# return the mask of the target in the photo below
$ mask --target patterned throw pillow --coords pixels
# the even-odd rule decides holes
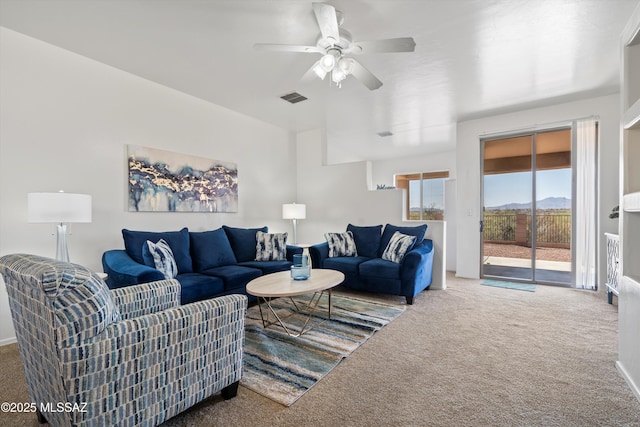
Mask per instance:
[[[357,256],[357,252],[354,238],[351,230],[343,233],[324,233],[329,246],[329,257],[346,257]]]
[[[176,277],[178,272],[176,262],[172,251],[170,247],[164,239],[160,239],[157,243],[147,240],[146,243],[148,249],[153,258],[155,268],[164,274],[165,279],[172,279]]]
[[[256,231],[256,261],[279,261],[286,260],[286,242],[288,233],[267,233],[260,231]]]
[[[395,263],[400,263],[403,259],[408,251],[412,246],[416,238],[415,236],[406,235],[396,231],[392,236],[389,242],[382,255],[382,259],[394,262]]]

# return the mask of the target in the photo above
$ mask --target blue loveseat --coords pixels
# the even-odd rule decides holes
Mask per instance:
[[[428,226],[424,224],[414,227],[400,227],[388,224],[382,229],[382,225],[372,226],[356,226],[349,224],[347,230],[353,237],[357,254],[350,256],[338,256],[330,257],[329,243],[325,242],[311,246],[309,250],[313,267],[339,270],[345,274],[345,280],[342,285],[349,288],[373,292],[404,296],[408,304],[412,304],[415,296],[430,286],[432,278],[433,255],[434,251],[432,240],[424,238]],[[414,242],[399,263],[381,258],[384,252],[396,231],[405,235],[415,236]]]
[[[154,260],[144,249],[147,241],[157,242],[162,238],[171,249],[177,268],[177,279],[181,286],[181,305],[227,294],[246,294],[246,284],[251,280],[264,274],[291,269],[293,255],[302,253],[302,248],[286,245],[286,260],[256,261],[257,231],[267,233],[269,228],[237,228],[224,226],[216,230],[201,232],[190,232],[186,227],[179,231],[157,232],[122,230],[125,249],[108,250],[103,254],[102,261],[104,271],[108,276],[106,282],[110,289],[165,279],[164,273],[155,268]]]

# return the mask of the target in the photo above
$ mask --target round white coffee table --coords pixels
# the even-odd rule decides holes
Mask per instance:
[[[246,289],[247,293],[257,297],[263,325],[266,329],[269,325],[278,324],[291,336],[299,336],[318,325],[310,326],[310,321],[322,296],[327,292],[328,296],[328,316],[326,320],[331,319],[331,292],[332,288],[342,283],[345,277],[343,273],[335,270],[323,269],[312,269],[310,277],[305,280],[295,280],[291,278],[290,271],[272,273],[254,279],[248,283]],[[289,297],[297,311],[308,314],[305,322],[299,333],[292,333],[271,305],[271,299],[281,297]],[[314,294],[305,306],[300,308],[292,297],[310,293]],[[265,315],[263,311],[261,300],[269,308]],[[269,312],[275,316],[276,321],[270,321]]]

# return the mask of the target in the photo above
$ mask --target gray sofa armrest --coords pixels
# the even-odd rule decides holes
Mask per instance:
[[[180,296],[181,288],[180,284],[176,279],[164,280],[114,289],[110,290],[115,303],[118,308],[123,319],[129,319],[134,318],[148,314],[156,313],[171,308],[180,306]]]

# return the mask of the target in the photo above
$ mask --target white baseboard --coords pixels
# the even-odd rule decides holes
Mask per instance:
[[[640,390],[633,380],[628,374],[626,370],[624,368],[620,361],[616,361],[616,366],[618,370],[621,375],[625,380],[631,389],[637,399],[640,401]]]
[[[16,337],[12,337],[6,339],[0,340],[0,346],[2,346],[10,344],[17,342]]]

